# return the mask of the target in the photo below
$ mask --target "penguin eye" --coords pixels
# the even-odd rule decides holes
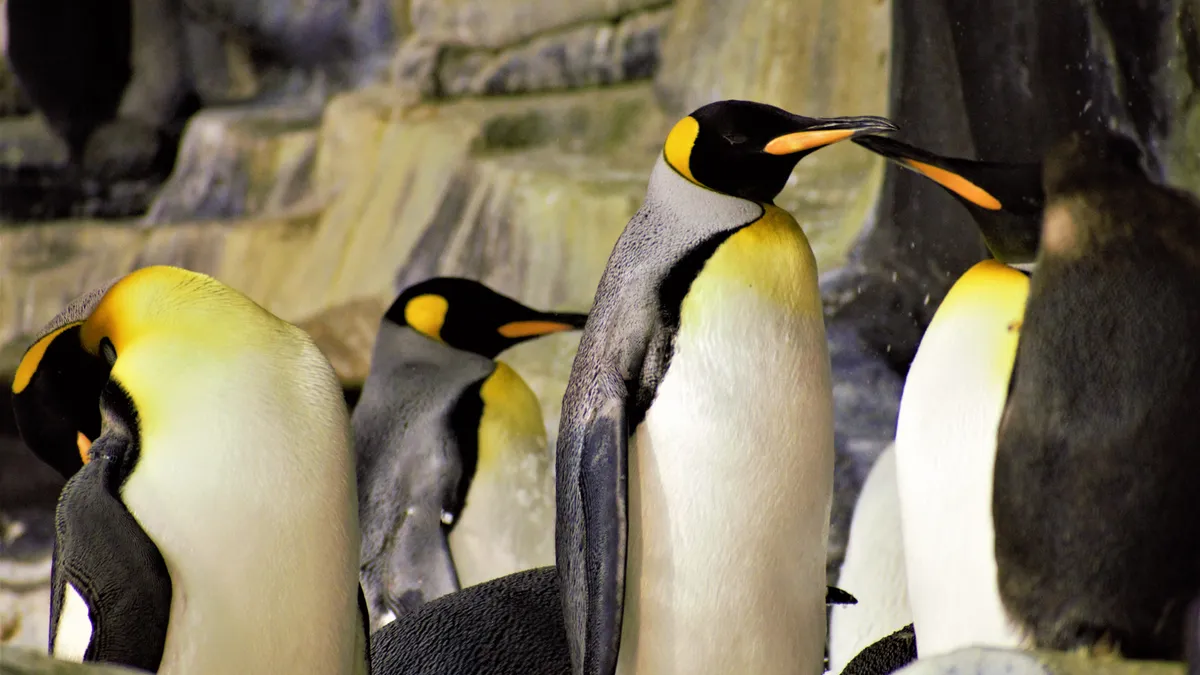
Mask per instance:
[[[731,133],[727,133],[722,136],[732,145],[737,145],[745,143],[747,141],[747,137],[743,135],[739,134]]]
[[[100,340],[100,349],[109,366],[112,366],[115,362],[117,356],[115,348],[107,336]]]

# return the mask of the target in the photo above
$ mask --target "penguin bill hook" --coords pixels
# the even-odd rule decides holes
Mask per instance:
[[[809,151],[863,134],[896,132],[898,128],[888,119],[875,116],[829,118],[817,126],[779,136],[768,142],[763,151],[772,155],[788,155],[800,152]]]

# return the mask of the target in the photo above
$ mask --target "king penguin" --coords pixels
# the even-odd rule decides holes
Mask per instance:
[[[41,456],[66,467],[69,454],[85,451],[58,500],[52,578],[50,653],[66,660],[109,662],[161,673],[366,673],[369,661],[365,604],[357,583],[358,514],[348,413],[331,366],[307,335],[211,277],[174,267],[144,267],[75,301],[50,323],[24,355],[13,380],[14,405],[21,437]]]
[[[886,136],[865,135],[852,139],[855,143],[885,158],[899,167],[918,173],[942,187],[967,209],[975,221],[992,256],[1002,263],[1020,267],[1027,266],[1034,261],[1037,251],[1044,198],[1041,181],[1042,167],[1041,162],[1017,163],[972,160],[942,156]]]
[[[814,255],[799,224],[773,202],[801,158],[821,147],[864,133],[894,131],[893,123],[880,117],[808,118],[757,102],[726,100],[705,105],[674,125],[652,170],[645,201],[619,237],[601,279],[565,393],[557,447],[557,562],[573,668],[576,675],[754,673],[821,673],[825,641],[825,568],[833,457],[831,375]]]
[[[990,505],[997,427],[1005,401],[1029,283],[1040,239],[1042,205],[1041,163],[1007,163],[946,157],[889,137],[861,136],[852,140],[901,167],[928,177],[954,196],[969,212],[994,259],[978,263],[956,280],[928,326],[907,375],[897,422],[896,450],[897,509],[900,515],[903,546],[878,548],[868,563],[878,570],[859,569],[859,577],[884,578],[902,556],[918,648],[923,658],[970,645],[1013,646],[1019,641],[999,602]],[[882,530],[877,538],[882,545],[895,542]]]
[[[526,569],[554,565],[554,472],[540,402],[513,368],[495,358],[505,349],[542,335],[583,328],[587,314],[539,312],[470,279],[439,277],[416,283],[400,293],[381,321],[369,374],[351,419],[355,435],[363,538],[360,573],[374,629],[430,600],[458,589]]]
[[[1095,649],[1135,659],[1182,660],[1185,610],[1200,588],[1200,521],[1196,517],[1195,476],[1200,475],[1196,440],[1200,435],[1200,345],[1200,203],[1191,194],[1152,182],[1141,167],[1141,152],[1133,141],[1110,132],[1067,137],[1046,156],[1044,171],[1045,210],[1038,258],[1017,350],[1011,392],[999,426],[993,509],[1000,598],[1015,623],[1037,648]]]

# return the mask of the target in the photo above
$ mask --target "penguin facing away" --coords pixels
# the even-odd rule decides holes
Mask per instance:
[[[837,675],[865,648],[912,623],[912,612],[908,598],[899,498],[896,475],[896,453],[894,444],[884,450],[876,460],[864,482],[855,506],[846,547],[846,554],[839,575],[839,585],[852,591],[861,601],[853,606],[834,606],[830,616],[829,655],[830,671]]]
[[[161,673],[274,672],[367,673],[366,606],[357,584],[358,521],[348,414],[331,366],[307,335],[211,277],[178,268],[158,266],[140,269],[72,303],[25,353],[13,381],[17,422],[25,442],[44,458],[59,458],[59,467],[76,449],[79,430],[99,430],[62,492],[57,509],[52,583],[50,653],[66,660],[110,662]]]
[[[832,398],[829,361],[814,256],[802,230],[790,215],[772,204],[799,159],[819,148],[861,133],[894,131],[894,124],[880,117],[816,119],[794,115],[776,107],[748,101],[720,101],[700,108],[674,126],[652,171],[645,201],[619,238],[603,274],[565,393],[557,449],[557,562],[573,671],[578,674],[647,673],[821,673],[825,639],[825,563],[833,461]]]
[[[1195,440],[1200,434],[1200,346],[1200,203],[1190,194],[1153,183],[1139,166],[1140,152],[1133,141],[1110,134],[1067,138],[1046,156],[1044,186],[1047,199],[1039,253],[1017,351],[1012,385],[999,429],[993,502],[1000,598],[1013,619],[1038,648],[1109,650],[1134,659],[1181,660],[1185,609],[1200,588],[1200,523],[1195,516],[1194,478],[1200,470]]]
[[[909,370],[902,395],[895,438],[896,474],[908,593],[919,653],[923,658],[974,645],[1018,647],[1021,638],[1009,622],[998,595],[991,509],[991,494],[997,430],[1007,396],[1030,279],[1025,273],[993,260],[983,260],[964,273],[951,288],[927,328]]]
[[[539,312],[470,279],[439,277],[420,282],[402,291],[382,319],[368,377],[352,416],[356,445],[362,543],[360,575],[374,629],[434,598],[483,581],[554,562],[554,481],[543,416],[536,396],[510,366],[494,358],[505,349],[542,335],[583,328],[587,314]]]
[[[1010,163],[978,161],[941,156],[890,137],[865,135],[852,139],[856,144],[880,155],[900,167],[917,173],[935,182],[959,201],[973,217],[990,252],[996,260],[1014,266],[1030,264],[1036,256],[1041,227],[1041,214],[1044,202],[1041,181],[1042,163]]]

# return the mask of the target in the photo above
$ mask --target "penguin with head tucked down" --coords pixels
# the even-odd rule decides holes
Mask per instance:
[[[1200,588],[1200,521],[1196,517],[1195,475],[1200,475],[1200,459],[1195,439],[1200,436],[1200,343],[1200,203],[1190,193],[1153,183],[1144,172],[1136,143],[1118,135],[1104,132],[1089,136],[1074,134],[1046,155],[1044,174],[1046,204],[1038,258],[1017,350],[1011,389],[999,427],[993,505],[1000,599],[1013,620],[1036,647],[1067,650],[1078,648],[1114,651],[1128,658],[1170,660],[1182,659],[1185,610]]]
[[[13,380],[14,409],[22,438],[36,453],[69,476],[58,503],[52,581],[51,654],[64,659],[116,663],[160,673],[277,672],[365,673],[368,665],[365,605],[357,583],[358,519],[348,414],[331,366],[307,335],[213,278],[175,267],[142,268],[76,301],[57,317],[26,352]]]
[[[494,358],[503,350],[539,336],[582,328],[587,314],[539,312],[469,279],[440,277],[422,281],[401,292],[382,319],[369,374],[353,414],[363,535],[360,572],[374,628],[438,596],[490,579],[554,562],[554,489],[552,465],[541,408],[535,394],[510,366]]]
[[[617,241],[601,279],[564,398],[557,450],[557,564],[574,673],[592,675],[620,673],[821,673],[825,640],[825,566],[833,465],[832,397],[829,361],[814,253],[797,221],[772,203],[800,159],[817,149],[862,133],[896,129],[882,117],[809,118],[756,102],[727,100],[705,105],[675,124],[653,169],[645,201]]]

